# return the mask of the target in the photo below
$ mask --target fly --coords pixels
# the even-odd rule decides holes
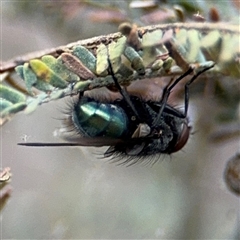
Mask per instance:
[[[187,76],[193,73],[195,69],[191,67],[182,75],[165,87],[162,97],[160,101],[145,101],[135,96],[129,95],[127,91],[120,86],[114,73],[109,59],[109,72],[113,79],[115,86],[121,94],[122,99],[111,102],[100,102],[88,97],[83,96],[83,93],[79,95],[79,99],[73,106],[68,119],[73,129],[78,135],[74,139],[68,138],[72,142],[66,143],[19,143],[19,145],[30,146],[38,146],[42,147],[49,146],[93,146],[97,147],[102,146],[110,146],[103,156],[107,157],[111,157],[117,161],[123,159],[121,163],[129,165],[143,161],[145,157],[154,156],[158,156],[161,154],[170,154],[178,151],[184,147],[189,137],[191,128],[187,117],[189,101],[189,87],[196,79],[199,75],[213,67],[213,66],[207,68],[199,69],[185,85],[184,113],[171,106],[167,102],[172,89],[183,79]]]

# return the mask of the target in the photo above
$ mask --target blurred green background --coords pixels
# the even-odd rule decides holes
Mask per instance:
[[[99,148],[29,148],[16,145],[25,138],[29,141],[57,141],[52,134],[59,125],[67,101],[64,99],[41,106],[31,115],[18,114],[1,129],[1,165],[11,167],[13,174],[12,181],[13,195],[2,212],[1,225],[1,239],[169,239],[239,239],[240,219],[239,214],[240,204],[239,199],[226,188],[223,177],[226,162],[239,149],[239,139],[233,138],[215,142],[209,140],[209,133],[216,123],[215,116],[221,107],[213,95],[200,93],[191,98],[189,114],[194,132],[185,148],[171,156],[163,156],[157,165],[149,166],[135,165],[131,167],[117,166],[99,158],[105,149]],[[83,1],[60,1],[1,1],[1,60],[7,60],[15,56],[29,52],[58,46],[77,40],[117,31],[118,21],[131,19],[139,24],[142,16],[149,13],[147,9],[128,9],[129,1],[102,1],[104,7],[94,6]],[[238,20],[239,8],[230,1],[158,1],[170,9],[177,2],[185,9],[187,18],[198,11],[207,16],[209,7],[217,7],[223,21]],[[116,14],[106,20],[103,10],[111,11],[111,2],[120,10],[120,20],[113,19]],[[230,104],[225,107],[232,109]]]

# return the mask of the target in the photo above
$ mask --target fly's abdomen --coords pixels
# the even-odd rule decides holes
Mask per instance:
[[[79,102],[74,108],[72,115],[74,125],[83,135],[91,137],[102,137],[117,138],[123,136],[127,130],[128,126],[128,118],[126,114],[122,108],[118,106],[108,103],[102,103],[89,99],[85,99]]]

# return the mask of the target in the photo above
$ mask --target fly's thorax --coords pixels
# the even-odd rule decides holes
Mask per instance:
[[[123,154],[127,156],[136,157],[141,157],[148,156],[156,154],[166,153],[170,154],[179,150],[185,145],[189,137],[190,131],[190,127],[188,127],[188,119],[179,110],[168,105],[165,106],[161,117],[156,124],[154,120],[157,118],[161,105],[159,102],[152,102],[150,101],[146,102],[136,97],[131,97],[131,101],[135,104],[134,105],[137,109],[142,120],[146,117],[145,121],[139,122],[137,121],[133,123],[130,118],[132,112],[125,109],[126,113],[127,112],[130,124],[129,125],[128,132],[135,130],[132,135],[128,135],[128,139],[126,143],[116,145],[111,147],[107,153],[116,152]],[[120,104],[124,104],[124,102],[120,100]]]
[[[115,104],[109,103],[105,103],[99,102],[93,99],[85,97],[82,97],[75,105],[73,109],[72,116],[73,124],[79,131],[83,136],[96,137],[100,137],[98,136],[105,137],[116,138],[121,137],[125,134],[128,128],[128,118],[124,110],[119,106]]]
[[[191,128],[188,125],[188,118],[181,118],[171,114],[167,113],[163,113],[162,117],[156,126],[152,127],[152,131],[148,137],[142,140],[146,143],[142,148],[140,154],[144,156],[156,154],[166,153],[170,154],[179,150],[183,148],[187,141],[188,140]]]

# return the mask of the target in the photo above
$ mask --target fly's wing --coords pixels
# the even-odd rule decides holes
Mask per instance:
[[[115,146],[116,144],[120,144],[125,142],[121,139],[119,139],[100,137],[91,138],[87,137],[79,137],[77,138],[71,139],[71,142],[50,143],[48,142],[29,142],[19,143],[17,144],[22,146],[41,147],[60,147],[83,146],[91,146],[96,147],[111,146]]]

